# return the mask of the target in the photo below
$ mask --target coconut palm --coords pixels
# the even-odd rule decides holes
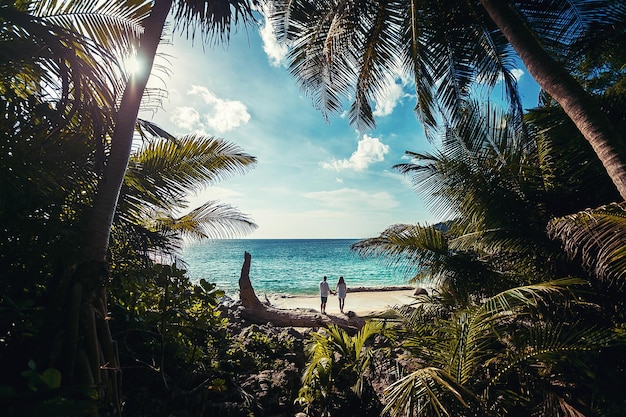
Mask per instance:
[[[576,296],[569,291],[583,281],[572,279],[567,279],[510,289],[463,309],[458,309],[449,315],[429,320],[420,320],[414,309],[404,307],[398,311],[409,318],[407,324],[412,333],[402,345],[414,356],[417,369],[407,374],[387,389],[385,411],[398,416],[412,415],[437,416],[445,415],[468,416],[491,416],[540,414],[545,416],[574,415],[587,415],[594,406],[589,395],[583,395],[594,383],[594,362],[600,350],[626,341],[619,332],[590,323],[581,323],[571,311],[578,309]],[[416,304],[431,302],[427,300]]]
[[[83,249],[85,261],[101,262],[105,260],[109,237],[118,199],[131,152],[135,126],[144,91],[146,87],[168,15],[172,12],[175,21],[173,25],[184,33],[194,35],[198,29],[206,40],[216,39],[220,41],[227,41],[232,27],[241,21],[245,23],[252,21],[252,3],[247,1],[235,2],[226,1],[217,3],[195,0],[155,0],[152,5],[149,16],[143,22],[144,30],[138,41],[137,58],[141,65],[141,70],[131,74],[116,112],[115,127],[111,137],[111,146],[102,180],[99,185],[87,227]]]
[[[417,279],[432,278],[449,291],[456,305],[465,305],[473,297],[485,297],[507,288],[569,275],[584,276],[578,265],[567,260],[559,244],[548,237],[544,227],[552,217],[581,210],[589,200],[576,198],[578,188],[569,187],[572,178],[580,178],[576,171],[586,169],[583,184],[595,185],[598,190],[609,181],[603,172],[595,174],[582,163],[563,170],[557,147],[547,136],[532,135],[533,140],[517,131],[509,122],[507,116],[496,108],[479,108],[477,104],[468,108],[460,124],[442,137],[441,149],[431,154],[408,152],[414,161],[394,166],[401,172],[411,176],[416,189],[439,217],[451,219],[448,223],[432,226],[394,225],[377,237],[359,242],[351,247],[362,255],[386,258],[389,265],[403,269]]]
[[[110,379],[106,373],[117,374],[114,344],[107,331],[96,332],[94,325],[108,328],[104,285],[108,279],[107,250],[116,207],[131,152],[134,131],[138,112],[167,16],[172,11],[176,22],[175,27],[191,35],[199,28],[206,40],[214,36],[219,40],[227,40],[231,26],[241,21],[249,22],[252,18],[252,8],[249,2],[232,2],[212,3],[204,1],[184,1],[158,0],[153,2],[143,1],[125,2],[121,5],[144,13],[142,22],[143,30],[139,36],[132,38],[121,36],[108,25],[112,20],[98,19],[92,21],[104,24],[93,28],[84,22],[72,28],[75,33],[85,31],[97,43],[107,39],[106,48],[111,51],[125,50],[132,44],[144,69],[129,76],[122,95],[110,94],[120,104],[114,107],[111,100],[105,108],[114,109],[113,128],[109,141],[102,139],[102,143],[108,145],[106,160],[89,215],[86,220],[81,246],[84,264],[80,265],[71,281],[83,283],[78,286],[71,284],[67,287],[75,299],[70,304],[79,306],[84,313],[80,320],[88,320],[82,325],[70,326],[78,332],[71,336],[72,340],[95,340],[94,349],[90,355],[82,355],[79,362],[69,361],[70,373],[65,380],[90,385],[94,383],[106,388],[108,401],[115,407],[121,403],[115,394],[117,375]],[[42,15],[53,15],[65,6],[60,2],[50,1],[41,4],[47,6],[36,11]],[[111,4],[87,0],[87,3],[71,2],[73,6],[82,8],[83,13],[95,4]],[[63,353],[72,359],[75,352],[69,351]],[[83,330],[90,334],[85,336],[79,335]],[[149,12],[145,9],[145,5],[151,5]],[[66,47],[67,51],[75,52]]]
[[[134,132],[138,113],[166,22],[168,16],[172,11],[175,22],[174,27],[189,35],[194,35],[198,29],[204,38],[227,41],[232,26],[241,21],[245,23],[252,21],[252,2],[245,1],[226,1],[217,3],[195,0],[182,0],[175,2],[171,0],[157,0],[152,3],[149,15],[143,22],[144,30],[139,39],[136,47],[137,57],[141,65],[141,70],[132,74],[129,78],[116,110],[114,130],[111,135],[110,150],[86,226],[82,248],[84,262],[87,267],[76,272],[90,276],[81,278],[93,282],[107,282],[107,252],[111,230],[121,189],[131,153]],[[93,299],[104,300],[104,292],[97,286],[85,290],[84,300]],[[106,310],[98,313],[106,318]],[[111,344],[105,340],[103,344]]]
[[[89,1],[85,7],[77,2],[37,1],[3,1],[0,5],[0,19],[3,23],[0,32],[0,85],[2,109],[2,225],[3,241],[0,262],[3,267],[3,295],[20,303],[38,302],[46,289],[52,292],[60,277],[62,268],[76,260],[76,243],[80,238],[80,218],[97,181],[97,167],[104,158],[104,139],[113,122],[113,109],[116,101],[119,73],[115,53],[99,41],[76,30],[76,26],[98,29],[100,33],[128,40],[140,30],[141,10],[127,7],[126,3]],[[38,345],[43,350],[53,351],[53,339],[47,339]],[[27,359],[38,359],[30,349],[23,350],[32,356],[14,365],[24,367]],[[62,375],[64,384],[72,384],[73,374]],[[45,366],[44,360],[36,362],[38,366]],[[73,366],[76,362],[72,358],[67,361]],[[19,344],[19,336],[12,341]],[[75,23],[67,26],[68,19]]]
[[[349,120],[361,128],[374,126],[371,102],[383,95],[396,72],[409,74],[416,83],[417,102],[416,111],[427,128],[436,126],[443,118],[443,123],[456,123],[461,116],[465,100],[474,93],[478,84],[487,87],[487,93],[502,80],[517,116],[521,115],[520,102],[512,70],[520,59],[541,87],[558,102],[591,145],[622,196],[626,199],[626,170],[616,147],[621,137],[606,120],[599,107],[559,61],[591,30],[600,31],[624,25],[626,8],[622,2],[604,1],[573,2],[567,1],[514,1],[487,0],[438,2],[424,1],[343,2],[334,0],[316,1],[279,1],[273,1],[272,21],[278,34],[292,47],[290,54],[290,70],[302,87],[312,95],[315,105],[325,112],[342,111],[344,98],[350,100]]]

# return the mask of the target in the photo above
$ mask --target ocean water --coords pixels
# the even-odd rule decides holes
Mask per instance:
[[[252,255],[250,278],[257,295],[281,293],[295,295],[317,294],[319,282],[325,274],[332,288],[337,281],[339,275],[343,275],[349,288],[362,287],[400,286],[408,285],[409,276],[386,266],[382,260],[361,257],[349,249],[350,245],[359,240],[341,239],[228,239],[189,243],[183,249],[181,257],[192,280],[197,281],[202,278],[215,283],[229,295],[237,295],[238,285],[245,250]]]

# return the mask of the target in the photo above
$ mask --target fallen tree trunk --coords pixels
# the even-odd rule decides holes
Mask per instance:
[[[241,303],[244,308],[241,314],[244,319],[259,324],[271,323],[273,325],[279,327],[321,327],[333,323],[339,327],[349,332],[356,332],[366,323],[364,319],[355,315],[344,317],[327,315],[306,309],[280,309],[261,303],[255,293],[250,280],[249,274],[251,262],[251,253],[245,252],[239,281],[240,297]]]

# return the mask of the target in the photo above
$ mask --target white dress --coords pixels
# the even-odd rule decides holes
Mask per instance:
[[[347,285],[344,283],[338,283],[336,289],[338,298],[346,298],[347,289]]]

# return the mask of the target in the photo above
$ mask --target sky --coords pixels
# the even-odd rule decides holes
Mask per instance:
[[[253,233],[238,237],[253,238],[341,238],[360,239],[377,236],[389,226],[399,223],[432,224],[444,219],[436,218],[413,188],[409,178],[392,169],[393,165],[407,162],[405,151],[423,152],[432,149],[413,111],[416,101],[413,81],[398,78],[386,97],[375,104],[376,129],[366,132],[357,132],[343,115],[332,116],[327,120],[298,86],[295,78],[289,74],[284,49],[277,43],[269,26],[263,24],[260,29],[239,27],[227,45],[203,45],[199,37],[193,42],[175,35],[169,43],[160,46],[155,65],[167,69],[153,72],[149,86],[162,88],[168,93],[157,111],[140,113],[139,117],[150,120],[174,135],[198,134],[219,137],[239,146],[247,153],[257,158],[257,165],[245,174],[232,177],[189,197],[190,210],[209,200],[217,200],[235,207],[259,225]],[[518,75],[523,101],[535,106],[538,90],[529,75],[520,69]]]

